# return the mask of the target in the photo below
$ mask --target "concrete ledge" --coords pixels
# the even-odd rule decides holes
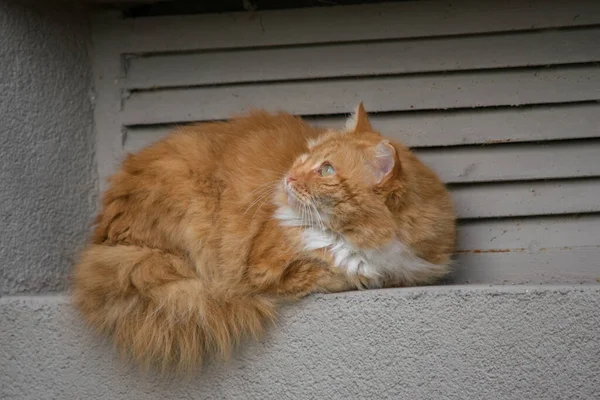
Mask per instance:
[[[600,285],[588,286],[565,286],[445,287],[374,291],[315,296],[283,310],[278,325],[262,343],[246,345],[229,364],[207,366],[203,373],[189,380],[140,376],[132,367],[121,364],[110,346],[87,331],[72,310],[66,296],[28,297],[5,297],[0,299],[0,398],[39,399],[287,399],[405,398],[410,399],[527,399],[600,398]]]

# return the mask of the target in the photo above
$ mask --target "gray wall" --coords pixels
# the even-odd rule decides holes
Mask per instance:
[[[207,366],[202,373],[187,379],[156,378],[151,374],[145,376],[120,362],[113,348],[87,332],[64,296],[8,297],[0,300],[0,317],[11,323],[0,325],[0,338],[5,337],[5,362],[0,362],[0,399],[52,399],[118,400],[215,399],[283,400],[288,399],[411,399],[516,399],[600,399],[600,339],[599,332],[600,286],[508,286],[491,288],[471,285],[462,288],[450,287],[419,288],[404,290],[378,290],[314,296],[283,310],[278,323],[260,343],[246,345],[230,363]]]
[[[66,278],[77,248],[83,243],[96,202],[97,184],[92,123],[91,90],[91,71],[88,55],[90,40],[90,23],[86,12],[67,5],[45,5],[41,2],[35,6],[23,1],[0,0],[0,295],[17,293],[58,291],[67,288]]]

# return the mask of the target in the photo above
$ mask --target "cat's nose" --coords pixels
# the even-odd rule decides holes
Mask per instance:
[[[290,175],[288,175],[286,179],[286,182],[289,184],[293,183],[292,182],[297,180],[296,178]]]

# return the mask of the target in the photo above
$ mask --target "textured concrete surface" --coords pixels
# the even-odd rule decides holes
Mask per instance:
[[[600,285],[592,286],[568,286],[443,287],[419,289],[370,291],[312,297],[284,309],[279,323],[261,343],[246,345],[230,364],[210,365],[201,374],[188,380],[142,376],[118,360],[110,346],[84,329],[64,296],[30,297],[6,297],[0,300],[0,375],[1,399],[38,399],[334,399],[383,398],[402,399],[600,399]]]
[[[85,238],[91,216],[95,207],[96,177],[92,121],[90,64],[88,59],[89,23],[86,13],[67,4],[57,6],[56,2],[38,2],[34,5],[28,2],[0,0],[0,290],[0,294],[55,291],[66,288],[66,279],[75,251]]]

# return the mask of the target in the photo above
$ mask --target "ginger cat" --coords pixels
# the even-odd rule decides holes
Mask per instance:
[[[110,336],[121,350],[142,365],[189,370],[207,357],[226,357],[244,337],[258,337],[273,318],[279,301],[297,299],[314,292],[334,292],[357,289],[416,285],[434,282],[446,274],[455,244],[455,218],[449,194],[435,174],[421,163],[404,145],[386,139],[373,130],[361,102],[344,132],[316,128],[289,114],[258,112],[226,122],[205,123],[179,128],[168,137],[125,159],[120,171],[111,178],[89,247],[83,252],[75,270],[73,293],[75,304],[91,327]]]

